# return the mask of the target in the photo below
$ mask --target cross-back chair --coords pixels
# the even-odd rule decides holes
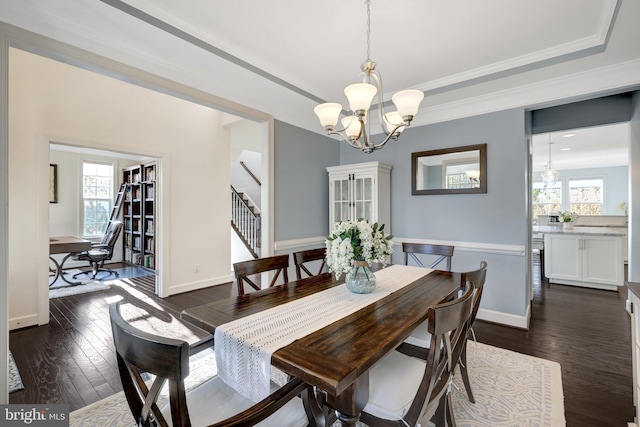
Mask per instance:
[[[436,305],[428,308],[428,321],[420,326],[427,327],[431,337],[430,348],[437,350],[429,351],[425,360],[409,356],[396,351],[391,352],[370,370],[369,385],[369,400],[362,413],[361,420],[370,427],[387,426],[403,427],[420,425],[427,426],[427,421],[432,420],[436,426],[455,425],[450,394],[451,381],[465,342],[473,301],[473,289],[468,289],[463,295],[451,301]]]
[[[467,336],[461,354],[460,373],[470,402],[475,403],[468,374],[467,353],[467,342],[469,338],[475,339],[474,333],[472,328],[480,305],[488,265],[485,261],[481,261],[480,268],[471,271],[460,273],[460,285],[463,290],[473,289],[473,306],[469,321]],[[425,359],[431,344],[431,337],[429,333],[422,328],[418,328],[397,350],[407,355],[419,358]]]
[[[272,394],[256,404],[241,395],[227,385],[216,375],[191,390],[186,391],[184,380],[189,374],[189,357],[200,350],[213,347],[213,336],[191,345],[184,341],[154,335],[135,328],[124,319],[120,311],[120,303],[112,303],[109,310],[119,372],[125,396],[137,426],[171,426],[175,427],[202,426],[222,427],[231,426],[252,426],[258,423],[262,427],[299,426],[316,425],[315,420],[309,423],[302,401],[298,396],[302,393],[307,398],[313,393],[312,388],[296,378],[291,379],[281,388],[272,383]],[[164,383],[168,384],[169,402],[162,406],[158,401]],[[154,379],[145,381],[143,373],[154,375]]]
[[[296,271],[296,280],[302,280],[302,271],[309,277],[321,274],[326,265],[326,248],[317,248],[319,249],[314,249],[295,252],[293,254],[294,263]],[[317,273],[312,273],[306,265],[307,262],[322,261]]]
[[[411,243],[403,242],[404,261],[405,265],[409,265],[409,257],[419,266],[425,268],[425,266],[416,254],[431,255],[438,256],[438,258],[427,267],[429,268],[434,268],[441,262],[446,260],[446,271],[451,271],[451,259],[453,255],[455,247],[450,245],[439,245],[431,244]]]
[[[275,285],[279,276],[282,272],[283,283],[288,283],[289,254],[254,259],[233,264],[235,274],[237,281],[238,296],[245,294],[244,286],[245,282],[255,290],[259,290],[262,288],[252,280],[250,276],[270,271],[275,271],[274,277],[270,283],[269,288]]]
[[[469,324],[467,336],[461,356],[460,371],[467,395],[470,402],[475,403],[475,399],[473,395],[468,375],[467,350],[468,341],[471,337],[475,342],[475,335],[473,330],[473,326],[480,304],[488,266],[485,261],[481,261],[480,269],[464,273],[461,276],[461,282],[468,286],[472,286],[474,290],[472,313],[469,320]]]
[[[441,245],[403,242],[404,261],[405,265],[409,265],[409,257],[420,267],[427,268],[420,259],[416,254],[432,255],[439,257],[429,265],[428,268],[434,268],[443,261],[446,261],[446,271],[451,271],[451,259],[453,255],[455,247],[450,245]],[[428,329],[425,324],[425,327],[417,328],[406,341],[408,344],[426,347],[430,341],[430,337],[428,333]]]

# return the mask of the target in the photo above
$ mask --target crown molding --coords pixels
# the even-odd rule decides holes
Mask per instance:
[[[435,105],[421,109],[412,122],[412,128],[447,121],[515,108],[535,109],[553,105],[557,101],[575,99],[595,94],[605,94],[640,87],[640,58],[628,61],[614,64],[607,66],[566,75],[556,78],[468,98],[457,101]]]

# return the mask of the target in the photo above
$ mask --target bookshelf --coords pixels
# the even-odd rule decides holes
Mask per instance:
[[[125,197],[123,214],[124,228],[123,250],[124,262],[138,265],[155,270],[155,214],[156,162],[136,165],[123,169],[123,182],[129,183]]]

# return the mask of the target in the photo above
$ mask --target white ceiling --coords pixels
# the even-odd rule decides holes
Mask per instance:
[[[315,132],[323,133],[312,109],[320,101],[337,101],[346,106],[342,88],[358,79],[360,65],[366,58],[366,8],[363,0],[238,0],[229,1],[178,0],[55,0],[0,0],[0,20],[76,47],[210,93],[237,104],[271,114],[275,118]],[[371,0],[371,59],[377,62],[387,99],[397,90],[414,87],[425,91],[426,97],[412,127],[511,108],[537,108],[594,96],[627,91],[640,86],[640,2],[633,0],[453,0]]]
[[[609,125],[569,130],[558,132],[532,135],[533,151],[533,172],[539,172],[543,170],[549,159],[549,141],[551,141],[551,160],[554,169],[561,170],[621,166],[626,166],[630,163],[628,154],[630,135],[630,127],[629,122]]]

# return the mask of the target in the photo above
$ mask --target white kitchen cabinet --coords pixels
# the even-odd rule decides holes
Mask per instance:
[[[545,274],[550,283],[555,283],[611,290],[618,290],[618,287],[624,285],[624,263],[622,253],[622,236],[613,235],[580,234],[572,233],[547,233],[545,237]]]
[[[362,218],[385,225],[385,232],[390,233],[390,178],[391,166],[378,162],[368,162],[355,164],[328,167],[329,179],[329,231],[333,230],[335,223],[342,221],[354,220]]]
[[[631,317],[631,334],[632,356],[633,378],[633,399],[636,412],[634,423],[630,423],[629,426],[637,427],[640,420],[640,378],[639,374],[640,350],[640,299],[639,295],[640,291],[640,283],[634,282],[627,282],[628,291],[627,310]]]

